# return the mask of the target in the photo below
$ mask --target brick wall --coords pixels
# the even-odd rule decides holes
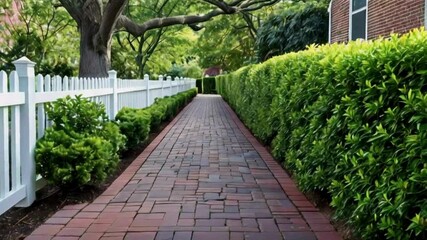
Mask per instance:
[[[0,15],[0,25],[5,25],[7,24],[12,25],[17,24],[20,22],[19,17],[19,12],[21,8],[22,3],[20,1],[16,0],[12,2],[10,6],[10,9],[4,9],[0,10],[3,13],[1,14]]]
[[[391,33],[404,33],[410,30],[424,25],[424,10],[425,0],[369,0],[368,7],[368,39],[372,39],[381,36],[387,36]],[[348,41],[349,31],[349,0],[333,0],[331,7],[332,16],[331,23],[331,42],[344,42]]]
[[[332,1],[331,10],[332,15],[331,22],[331,42],[344,42],[348,41],[349,31],[349,0],[334,0]]]
[[[376,38],[379,36],[387,36],[391,33],[404,33],[410,30],[424,25],[424,8],[425,0],[390,0],[386,1],[380,0],[370,0],[368,7],[368,39]]]

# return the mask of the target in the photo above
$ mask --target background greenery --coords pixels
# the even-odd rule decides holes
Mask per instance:
[[[245,65],[257,62],[271,56],[283,53],[283,49],[291,51],[302,49],[309,43],[322,43],[327,32],[326,23],[322,22],[327,14],[326,7],[328,1],[323,0],[314,4],[310,3],[315,1],[280,1],[276,4],[253,12],[219,17],[200,25],[200,31],[193,31],[191,28],[180,26],[151,30],[141,37],[135,37],[125,32],[114,32],[111,52],[112,64],[111,68],[117,71],[120,78],[141,79],[145,73],[151,75],[151,79],[157,79],[158,74],[199,78],[203,76],[203,69],[218,66],[225,71],[233,71]],[[79,33],[75,23],[58,1],[36,0],[22,0],[22,9],[17,13],[11,9],[12,0],[5,0],[0,3],[0,22],[3,16],[18,14],[19,21],[11,23],[7,21],[0,23],[0,70],[14,70],[11,62],[25,55],[36,63],[36,72],[44,74],[67,75],[76,75],[78,71],[79,53]],[[172,0],[164,1],[148,0],[143,2],[133,1],[126,7],[125,14],[131,18],[143,22],[154,17],[186,14],[196,14],[204,11],[203,5],[188,1]]]
[[[303,2],[296,2],[276,15],[269,17],[259,28],[255,45],[258,61],[261,62],[266,60],[271,57],[294,51],[304,50],[306,46],[313,43],[322,44],[328,42],[328,21],[329,17],[327,9],[327,5],[320,1],[320,2],[307,3]]]
[[[226,99],[256,136],[272,147],[274,156],[282,162],[284,166],[294,174],[302,191],[326,191],[331,197],[336,217],[345,221],[364,239],[427,239],[427,233],[427,150],[427,97],[426,93],[427,79],[427,32],[417,30],[400,37],[394,35],[389,39],[364,42],[351,42],[347,45],[339,44],[326,45],[273,58],[262,64],[248,66],[228,75],[217,77],[217,90]]]
[[[215,94],[217,93],[216,88],[216,82],[215,77],[203,77],[205,78],[196,79],[196,86],[198,89],[198,93],[209,94]]]

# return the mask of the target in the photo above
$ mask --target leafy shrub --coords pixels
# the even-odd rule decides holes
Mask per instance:
[[[147,109],[151,117],[150,124],[151,122],[151,130],[155,130],[159,128],[160,125],[165,118],[165,110],[166,112],[165,106],[161,105],[155,105],[148,108]]]
[[[339,44],[311,47],[307,50],[273,58],[262,64],[246,67],[229,75],[217,77],[217,88],[255,135],[272,146],[274,155],[295,175],[301,189],[305,191],[324,191],[330,194],[337,218],[345,220],[363,239],[427,239],[427,164],[426,160],[427,148],[427,32],[415,30],[400,37],[394,35],[388,40],[381,39],[367,42],[351,42],[347,45]]]
[[[159,99],[156,99],[154,104],[147,108],[142,109],[124,108],[121,109],[116,116],[116,120],[120,128],[121,133],[127,137],[126,148],[131,149],[136,147],[147,140],[150,132],[158,128],[163,121],[172,119],[178,112],[180,108],[187,104],[193,97],[197,95],[197,89],[191,89],[173,96]]]
[[[118,113],[115,118],[119,125],[121,133],[127,137],[126,148],[129,149],[133,148],[137,146],[141,143],[147,140],[150,132],[151,114],[147,111],[143,109],[122,108]]]
[[[114,171],[119,160],[117,152],[123,147],[124,141],[124,136],[120,134],[119,128],[116,124],[109,122],[103,105],[92,102],[79,96],[72,98],[68,95],[66,98],[60,99],[53,103],[47,105],[46,110],[48,117],[53,123],[52,127],[46,129],[45,135],[37,142],[35,154],[37,172],[50,182],[62,186],[81,186],[85,184],[89,184],[102,182],[113,171]]]
[[[206,78],[202,78],[202,82],[203,94],[216,94],[216,90],[215,77],[204,77]]]
[[[164,97],[166,98],[159,99],[158,98],[153,106],[154,107],[160,106],[163,110],[164,108],[164,119],[169,120],[171,120],[175,115],[178,110],[178,106],[176,102],[174,101],[173,97]]]
[[[271,57],[294,51],[304,50],[306,46],[314,43],[318,44],[327,43],[328,23],[328,16],[327,5],[330,1],[324,1],[319,3],[309,3],[301,2],[296,4],[292,7],[289,7],[277,15],[273,15],[266,21],[262,25],[257,31],[256,48],[259,63]]]

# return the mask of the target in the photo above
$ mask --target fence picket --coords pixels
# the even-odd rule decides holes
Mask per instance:
[[[51,77],[52,76],[48,75],[46,76],[45,77],[45,85],[44,83],[45,87],[45,92],[51,92]]]
[[[62,87],[62,77],[57,75],[55,79],[56,81],[56,89],[54,90],[58,91],[62,91],[63,90]]]
[[[69,80],[68,76],[65,76],[63,79],[63,86],[62,90],[64,91],[68,91],[69,89]]]
[[[37,109],[37,138],[41,138],[44,134],[46,121],[45,115],[44,104],[42,103],[40,104],[38,104]],[[37,80],[37,92],[44,92],[43,85],[44,87],[44,80],[42,75],[40,74],[36,76]]]
[[[11,179],[12,183],[11,186],[13,191],[17,190],[18,187],[21,186],[21,158],[20,151],[21,153],[20,142],[20,138],[21,134],[20,129],[20,107],[17,105],[11,107],[11,166]],[[14,70],[10,75],[10,92],[19,92],[19,85],[17,73]],[[40,79],[43,79],[42,75]]]
[[[0,198],[5,197],[9,191],[9,185],[10,181],[9,176],[9,119],[8,115],[9,107],[0,107]],[[4,71],[0,71],[0,93],[8,93],[8,82],[7,75]]]
[[[71,91],[75,90],[75,84],[76,80],[75,82],[75,77],[71,77],[70,82],[70,89]]]

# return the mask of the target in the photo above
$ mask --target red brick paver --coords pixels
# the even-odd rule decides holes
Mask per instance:
[[[316,209],[297,188],[295,184],[281,167],[245,127],[230,108],[219,96],[213,95],[207,96],[199,95],[175,118],[108,189],[91,204],[83,204],[64,207],[30,235],[27,239],[147,239],[155,240],[168,239],[212,239],[216,240],[229,239],[266,239],[270,240],[281,239],[341,239],[327,218]]]

